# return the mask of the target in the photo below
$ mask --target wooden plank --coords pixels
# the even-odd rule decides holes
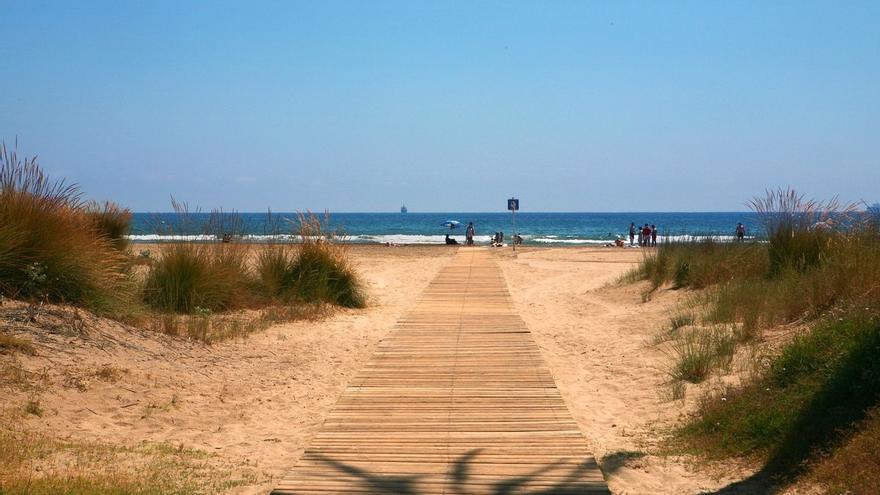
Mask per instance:
[[[461,249],[452,262],[437,275],[413,308],[402,317],[362,370],[354,377],[301,458],[272,492],[276,494],[383,493],[415,494],[576,493],[609,493],[598,465],[587,450],[583,436],[568,411],[527,327],[514,309],[503,276],[486,249]]]

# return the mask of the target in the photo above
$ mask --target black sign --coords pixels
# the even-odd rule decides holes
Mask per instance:
[[[512,211],[516,211],[519,210],[519,199],[515,198],[509,198],[507,202],[507,209]]]

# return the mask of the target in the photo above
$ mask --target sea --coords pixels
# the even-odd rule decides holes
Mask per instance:
[[[748,237],[761,236],[760,220],[754,212],[687,212],[569,213],[517,212],[515,217],[509,212],[469,213],[331,213],[326,217],[318,215],[325,224],[322,230],[345,242],[368,244],[444,244],[446,234],[463,243],[467,223],[474,222],[476,243],[488,243],[496,232],[504,232],[506,243],[515,231],[522,236],[526,245],[562,246],[591,245],[605,245],[620,237],[628,242],[629,223],[657,225],[659,240],[687,240],[711,237],[719,241],[728,241],[734,238],[737,222],[743,222]],[[299,222],[297,213],[274,213],[270,216],[266,213],[225,213],[221,215],[205,213],[134,213],[130,239],[136,242],[154,242],[184,240],[214,240],[226,232],[236,238],[253,242],[296,241]]]

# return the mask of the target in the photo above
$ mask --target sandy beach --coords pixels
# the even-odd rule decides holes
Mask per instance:
[[[265,493],[295,462],[348,382],[404,312],[458,248],[439,246],[406,247],[354,246],[349,253],[368,288],[370,305],[364,310],[341,310],[323,320],[279,324],[247,338],[208,346],[99,321],[83,323],[87,333],[34,335],[36,355],[0,356],[0,362],[44,375],[38,398],[46,411],[43,417],[12,415],[33,392],[10,389],[4,397],[5,421],[21,421],[24,427],[71,439],[126,444],[156,441],[208,452],[212,463],[248,481],[230,493]],[[493,251],[506,278],[517,309],[532,332],[572,414],[603,467],[611,489],[617,494],[697,493],[723,486],[728,481],[689,471],[684,461],[644,454],[689,405],[668,400],[663,369],[666,355],[650,344],[651,336],[664,324],[675,296],[667,293],[643,304],[639,285],[617,286],[613,283],[642,258],[639,249],[591,248],[523,248],[515,255],[508,249]],[[95,380],[95,371],[108,367],[119,372],[117,381]]]

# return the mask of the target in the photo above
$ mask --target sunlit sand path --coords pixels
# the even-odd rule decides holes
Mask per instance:
[[[487,249],[463,248],[436,277],[412,309],[404,315],[361,372],[354,378],[299,461],[272,493],[282,494],[371,493],[404,494],[546,494],[609,493],[600,469],[585,445],[584,438],[569,413],[528,329],[515,311],[503,275]]]

